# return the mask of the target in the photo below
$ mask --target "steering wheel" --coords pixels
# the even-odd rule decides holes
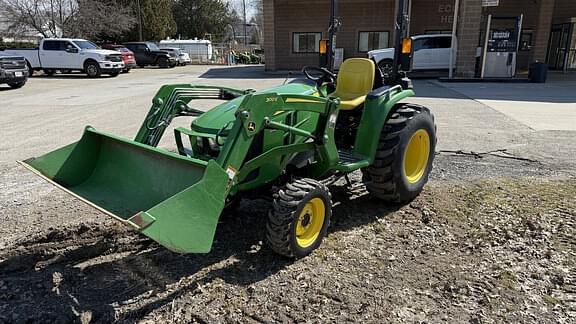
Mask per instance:
[[[333,83],[336,81],[336,75],[327,69],[325,68],[314,66],[307,66],[303,68],[303,72],[307,79],[311,80],[317,83],[318,86],[321,86],[324,82],[328,82]]]

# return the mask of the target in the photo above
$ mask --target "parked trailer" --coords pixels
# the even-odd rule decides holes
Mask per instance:
[[[188,40],[174,40],[171,39],[167,40],[160,40],[160,47],[172,47],[179,48],[183,51],[189,54],[192,63],[201,63],[199,64],[211,63],[213,59],[213,48],[211,40],[200,40],[196,39]]]

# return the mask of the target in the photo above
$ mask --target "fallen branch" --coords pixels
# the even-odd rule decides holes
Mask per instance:
[[[460,155],[473,156],[476,158],[482,158],[487,155],[493,156],[501,158],[509,159],[541,164],[540,161],[527,158],[519,157],[513,155],[508,153],[508,149],[500,149],[484,152],[465,151],[461,150],[440,150],[437,154],[446,154],[446,153],[454,155]],[[497,154],[502,153],[506,154],[508,155]]]

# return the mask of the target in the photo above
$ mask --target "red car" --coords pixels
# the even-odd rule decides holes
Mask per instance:
[[[136,66],[136,62],[135,58],[134,53],[127,48],[122,45],[107,44],[100,46],[104,49],[113,50],[120,52],[122,54],[122,58],[125,65],[125,69],[122,71],[126,73],[130,71],[130,69]]]

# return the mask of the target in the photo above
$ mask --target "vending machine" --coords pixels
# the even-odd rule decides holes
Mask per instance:
[[[511,78],[515,76],[516,72],[516,64],[522,28],[523,15],[516,17],[494,17],[490,14],[488,17],[484,47],[482,70],[481,78]]]

